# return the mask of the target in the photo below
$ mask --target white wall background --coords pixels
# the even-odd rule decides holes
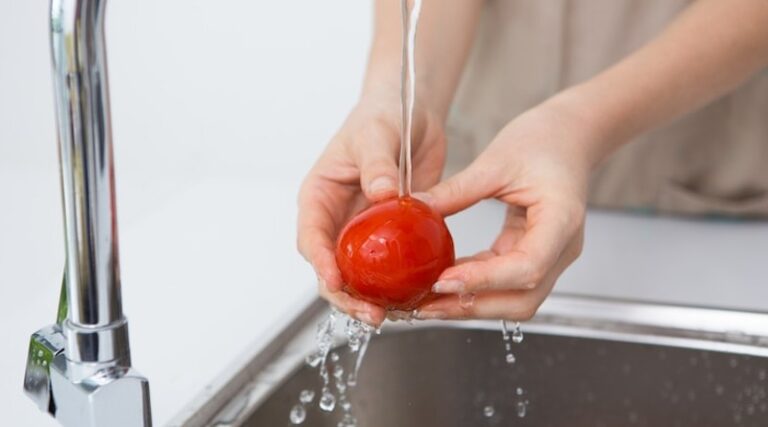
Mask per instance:
[[[117,184],[124,305],[129,318],[135,367],[150,377],[155,421],[159,426],[169,419],[250,342],[270,330],[271,322],[289,309],[302,294],[313,292],[313,275],[295,251],[295,196],[301,178],[356,100],[366,58],[371,26],[370,2],[355,0],[318,1],[162,0],[111,1],[108,8],[107,33]],[[63,247],[54,114],[48,40],[48,0],[0,0],[0,325],[0,424],[19,426],[54,425],[20,392],[29,333],[54,320],[63,259]]]
[[[134,365],[150,378],[155,422],[162,426],[252,341],[270,332],[275,321],[313,289],[313,274],[294,251],[295,197],[299,182],[357,98],[370,34],[370,1],[355,0],[293,1],[111,0],[108,12],[107,33],[115,148],[124,304],[130,323]],[[0,383],[0,425],[55,426],[20,392],[29,333],[54,319],[64,255],[47,28],[48,0],[0,0]],[[710,223],[599,214],[589,216],[585,254],[557,285],[561,291],[702,305],[715,305],[768,311],[768,287],[764,281],[768,236],[767,224]],[[461,254],[478,250],[491,241],[501,220],[501,207],[488,203],[450,222]]]

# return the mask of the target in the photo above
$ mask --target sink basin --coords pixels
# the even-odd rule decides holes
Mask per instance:
[[[589,300],[572,297],[553,297],[532,322],[524,324],[525,340],[511,346],[517,362],[508,364],[498,321],[428,322],[388,325],[382,334],[373,337],[360,371],[358,385],[347,392],[359,427],[502,426],[731,426],[768,426],[768,315],[763,314]],[[307,408],[305,426],[337,426],[343,411],[323,412],[317,404],[321,381],[317,369],[303,363],[303,357],[314,349],[314,327],[328,312],[324,304],[314,301],[266,347],[246,359],[178,418],[177,426],[290,426],[289,413],[304,388],[316,391],[316,398]],[[341,341],[335,350],[340,356],[338,363],[348,371],[355,361]]]
[[[566,426],[672,425],[687,426],[721,426],[734,425],[765,426],[768,421],[768,358],[695,349],[671,348],[664,346],[527,333],[523,344],[512,346],[518,362],[507,365],[501,335],[498,331],[431,327],[402,331],[374,338],[359,376],[359,385],[350,392],[353,411],[361,426]],[[288,425],[288,414],[301,390],[320,386],[317,369],[304,366],[291,375],[241,425],[250,427]],[[316,404],[309,406],[305,424],[309,426],[337,426],[341,411],[322,412]]]

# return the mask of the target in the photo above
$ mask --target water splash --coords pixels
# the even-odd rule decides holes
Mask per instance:
[[[330,412],[334,410],[336,403],[336,399],[334,395],[328,390],[322,390],[319,402],[319,406],[322,411]]]
[[[514,329],[512,333],[512,341],[516,344],[522,343],[522,342],[524,338],[523,331],[522,333],[520,322],[515,322],[514,327]]]
[[[516,411],[517,415],[520,419],[525,417],[527,413],[528,402],[529,401],[526,400],[522,401],[518,401],[516,405]]]
[[[291,423],[296,425],[300,424],[304,422],[306,418],[306,410],[303,404],[295,404],[291,410],[289,415],[289,419]]]
[[[318,325],[316,338],[319,350],[318,351],[322,356],[322,360],[320,364],[320,375],[323,382],[319,404],[321,410],[329,412],[333,410],[335,406],[335,398],[329,388],[329,382],[328,365],[327,361],[330,350],[333,343],[333,338],[335,330],[336,318],[344,315],[333,307],[328,318]],[[338,361],[338,354],[336,358]]]
[[[358,373],[369,344],[372,334],[372,328],[368,325],[363,323],[362,325],[360,337],[360,343],[357,350],[352,350],[353,353],[357,352],[357,355],[353,369],[349,374],[347,384],[354,387],[357,383]]]
[[[510,333],[509,333],[506,320],[501,320],[501,325],[502,337],[505,350],[505,359],[508,364],[512,364],[516,362],[516,359],[513,353],[512,353]]]
[[[517,401],[515,406],[516,410],[516,413],[519,418],[523,418],[526,416],[529,403],[529,400],[525,396],[525,391],[520,386],[516,388]]]
[[[347,396],[348,387],[354,387],[357,382],[357,376],[370,340],[374,332],[374,328],[333,308],[329,316],[318,325],[316,336],[317,350],[305,358],[306,364],[313,368],[318,368],[322,383],[318,405],[322,411],[331,412],[340,407],[343,412],[342,420],[338,423],[338,427],[354,427],[358,424],[352,413],[352,405]],[[337,323],[344,324],[349,354],[357,355],[352,366],[347,373],[342,365],[342,357],[337,351],[331,351],[336,331]],[[299,392],[299,403],[292,408],[289,417],[292,424],[302,424],[306,417],[306,406],[312,403],[315,398],[315,391],[306,389]],[[335,386],[336,395],[331,388],[331,381]]]
[[[344,368],[340,365],[336,365],[333,371],[333,375],[335,379],[335,383],[339,394],[339,402],[343,413],[342,420],[337,425],[337,427],[354,427],[358,424],[352,413],[352,406],[348,399],[346,392],[347,390],[347,383],[344,379]]]
[[[493,406],[489,405],[488,405],[483,408],[483,415],[487,418],[491,418],[495,414],[495,410]]]
[[[315,396],[315,392],[311,390],[305,390],[307,389],[300,391],[299,399],[300,403],[304,404],[308,404],[312,402],[313,401]]]

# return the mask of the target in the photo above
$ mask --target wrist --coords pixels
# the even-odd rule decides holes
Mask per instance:
[[[621,124],[625,122],[616,111],[610,111],[605,104],[600,103],[600,97],[594,96],[591,88],[584,84],[575,86],[557,94],[543,103],[540,107],[552,110],[561,120],[565,121],[576,134],[575,139],[579,145],[578,152],[590,168],[594,168],[598,165],[616,149],[631,137],[631,132]]]

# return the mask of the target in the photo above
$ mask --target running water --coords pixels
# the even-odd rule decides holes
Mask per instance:
[[[412,124],[416,92],[415,69],[415,37],[421,9],[421,0],[401,0],[402,22],[402,54],[401,77],[401,109],[402,117],[399,174],[399,196],[407,196],[411,195],[412,169]],[[413,7],[408,7],[410,2]]]
[[[337,401],[343,412],[342,420],[338,423],[338,427],[356,427],[357,422],[352,413],[352,406],[347,396],[347,386],[354,387],[357,383],[358,372],[364,357],[374,329],[365,323],[349,317],[333,308],[328,318],[318,325],[317,339],[318,351],[306,357],[306,363],[313,368],[319,367],[322,386],[318,401],[320,409],[331,413],[337,406]],[[399,196],[409,196],[412,191],[412,149],[413,117],[416,91],[414,50],[416,30],[421,10],[421,0],[401,0],[402,20],[403,26],[401,80],[401,107],[402,111],[401,140],[399,170]],[[356,355],[355,361],[344,382],[344,369],[339,362],[339,356],[332,352],[330,363],[333,367],[332,373],[338,394],[338,400],[331,390],[328,357],[333,341],[337,319],[346,319],[346,333],[349,352]],[[305,389],[299,396],[299,403],[294,406],[289,415],[289,420],[294,424],[302,424],[306,418],[306,405],[310,404],[314,398],[314,392]],[[407,313],[402,319],[410,321],[413,313]],[[380,334],[380,329],[375,329],[376,334]]]
[[[336,408],[340,407],[343,413],[342,420],[338,423],[338,427],[354,427],[358,424],[352,413],[352,405],[347,396],[348,387],[354,387],[357,382],[357,375],[369,342],[374,331],[374,328],[358,320],[352,318],[332,307],[331,313],[318,325],[316,337],[317,351],[307,356],[305,360],[306,364],[313,368],[319,368],[319,373],[322,383],[318,405],[320,409],[326,412],[333,412]],[[338,322],[344,325],[349,353],[356,356],[345,380],[345,372],[340,355],[336,352],[331,352]],[[311,404],[315,397],[315,392],[311,390],[303,390],[299,396],[299,402],[293,406],[289,414],[289,421],[294,424],[301,424],[306,420],[307,412],[307,405]],[[331,382],[335,384],[336,395],[331,387]]]
[[[516,413],[519,418],[523,418],[526,416],[528,404],[529,404],[529,400],[525,396],[525,392],[520,386],[516,390],[517,399],[516,406]]]
[[[522,342],[524,337],[521,327],[520,322],[515,322],[513,328],[512,333],[510,334],[506,320],[501,320],[501,327],[502,335],[505,351],[505,359],[508,364],[512,364],[516,362],[516,359],[512,351],[512,343],[518,344]],[[518,386],[515,391],[516,393],[516,400],[515,407],[517,416],[521,418],[526,416],[529,401],[524,395],[524,389]]]
[[[512,334],[510,335],[507,324],[507,320],[501,320],[501,324],[502,336],[505,349],[505,359],[507,363],[512,364],[516,362],[516,359],[512,351],[512,342],[518,344],[522,342],[524,337],[521,329],[520,322],[515,322]]]
[[[347,329],[348,345],[351,353],[358,353],[352,371],[348,374],[347,385],[354,387],[357,385],[357,376],[363,359],[372,335],[373,329],[372,327],[356,319],[349,317],[347,321]],[[375,332],[381,333],[380,329]]]

